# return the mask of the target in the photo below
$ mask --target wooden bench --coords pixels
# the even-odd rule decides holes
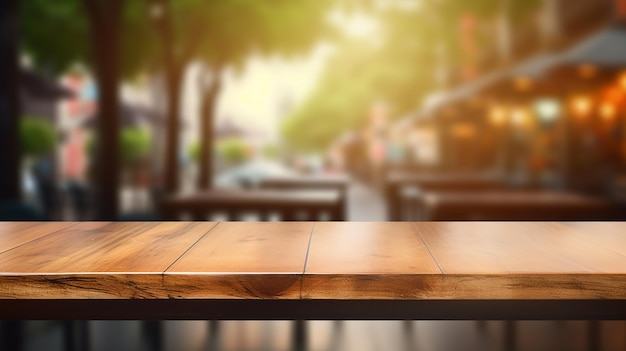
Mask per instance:
[[[411,202],[406,203],[407,197],[402,194],[407,191],[414,193],[420,193],[424,191],[446,190],[447,191],[479,191],[502,188],[504,186],[500,178],[492,174],[474,173],[442,172],[431,172],[413,173],[398,172],[390,174],[387,179],[385,192],[388,208],[388,218],[392,221],[412,220],[411,206]]]
[[[543,190],[503,190],[469,191],[429,191],[423,192],[410,200],[404,200],[408,203],[416,203],[424,219],[435,221],[484,220],[529,221],[610,220],[616,218],[617,214],[609,202],[601,198],[565,192],[559,192]]]
[[[244,214],[253,213],[258,221],[271,220],[273,215],[284,221],[303,220],[345,220],[345,199],[339,191],[331,190],[275,190],[263,189],[261,190],[217,190],[174,196],[166,198],[160,203],[160,211],[166,219],[175,220],[183,219],[192,220],[211,220],[215,214],[222,214],[226,220],[240,220]]]
[[[403,319],[626,319],[626,222],[405,222],[383,223],[331,222],[181,222],[115,223],[102,222],[56,223],[0,222],[0,319]]]
[[[258,182],[257,187],[264,190],[296,190],[319,191],[333,190],[336,191],[340,194],[340,205],[343,209],[343,217],[347,212],[348,187],[349,179],[346,175],[327,175],[325,176],[294,176],[270,177],[262,179]]]

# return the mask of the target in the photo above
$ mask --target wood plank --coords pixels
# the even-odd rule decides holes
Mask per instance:
[[[380,298],[397,298],[401,299],[418,297],[423,289],[424,280],[433,275],[438,276],[441,272],[417,234],[411,223],[395,222],[391,223],[343,222],[316,223],[311,241],[303,283],[302,294],[303,298],[335,298],[340,299],[363,298],[373,299]]]
[[[175,297],[210,298],[267,298],[294,299],[300,296],[300,281],[304,266],[312,223],[298,222],[280,222],[242,223],[222,222],[166,271],[165,283]]]
[[[445,274],[440,281],[433,280],[429,288],[432,292],[431,298],[482,299],[626,299],[626,256],[603,246],[594,240],[593,231],[587,230],[583,236],[562,223],[537,222],[423,222],[416,224],[416,228],[441,268]]]
[[[0,277],[0,297],[7,298],[18,296],[25,298],[91,298],[96,297],[124,298],[169,296],[162,288],[162,272],[216,224],[208,222],[192,223],[178,222],[120,223],[98,222],[85,222],[59,231],[0,255],[0,265],[2,273]]]
[[[573,274],[580,273],[626,273],[626,256],[613,251],[600,245],[595,241],[594,232],[588,231],[582,236],[563,224],[555,222],[423,222],[415,224],[417,229],[445,274],[467,274],[486,273],[495,274],[528,273],[556,274],[561,273]]]
[[[609,250],[614,251],[626,256],[626,222],[564,222],[565,225],[573,229],[573,233],[585,240],[592,241],[596,245],[600,245]]]
[[[4,252],[59,230],[75,225],[77,223],[71,222],[0,222],[0,253]]]
[[[1,223],[0,232],[9,238],[11,229],[29,236],[29,228],[38,233],[34,239],[0,254],[0,299],[138,299],[248,299],[413,300],[626,300],[626,222],[471,222],[375,223],[319,222],[225,223],[199,222],[129,223],[85,222],[60,228],[58,224]]]

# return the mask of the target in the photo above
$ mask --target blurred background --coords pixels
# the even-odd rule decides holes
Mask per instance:
[[[623,220],[626,216],[626,0],[222,0],[2,0],[0,10],[0,220],[196,220]],[[308,346],[318,350],[403,348],[440,350],[467,349],[502,349],[505,323],[494,322],[479,329],[471,322],[354,322],[345,326],[313,321]],[[596,325],[523,322],[518,349],[624,349],[623,323],[607,323],[601,333]],[[291,339],[282,322],[229,322],[221,347],[225,349],[287,349]],[[145,334],[137,323],[89,322],[92,348],[136,349]],[[200,349],[214,346],[208,322],[168,323],[162,337],[167,349]],[[60,324],[30,322],[24,329],[35,337],[25,346],[47,350],[62,334]],[[458,344],[445,333],[459,335]]]
[[[2,7],[1,157],[0,218],[9,219],[84,220],[214,219],[251,220],[323,219],[360,220],[531,219],[622,219],[626,192],[626,138],[626,2],[622,0],[413,0],[231,1],[167,0],[66,0],[53,3],[43,0],[4,1]],[[286,214],[285,207],[300,209]]]

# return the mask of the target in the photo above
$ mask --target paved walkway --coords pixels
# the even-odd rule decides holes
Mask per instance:
[[[386,205],[382,193],[363,183],[355,181],[352,181],[348,190],[348,210],[347,212],[349,221],[387,221],[386,210]]]

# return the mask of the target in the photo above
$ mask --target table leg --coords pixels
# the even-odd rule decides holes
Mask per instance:
[[[220,349],[219,330],[219,321],[215,320],[211,320],[210,322],[209,320],[209,341],[208,350],[211,351],[216,351]]]
[[[600,325],[600,321],[588,321],[588,350],[591,351],[597,351],[601,350]]]
[[[293,321],[293,351],[306,351],[307,340],[306,325],[306,321],[302,320]]]
[[[0,347],[3,349],[20,351],[25,349],[23,344],[24,340],[23,335],[23,321],[2,321],[0,324]]]
[[[163,321],[154,320],[152,321],[143,321],[142,329],[146,340],[148,345],[148,350],[155,351],[163,351],[162,333],[163,335]]]
[[[514,351],[517,349],[516,340],[517,336],[516,335],[516,322],[514,321],[506,321],[504,326],[505,330],[504,335],[505,350],[508,351]]]

